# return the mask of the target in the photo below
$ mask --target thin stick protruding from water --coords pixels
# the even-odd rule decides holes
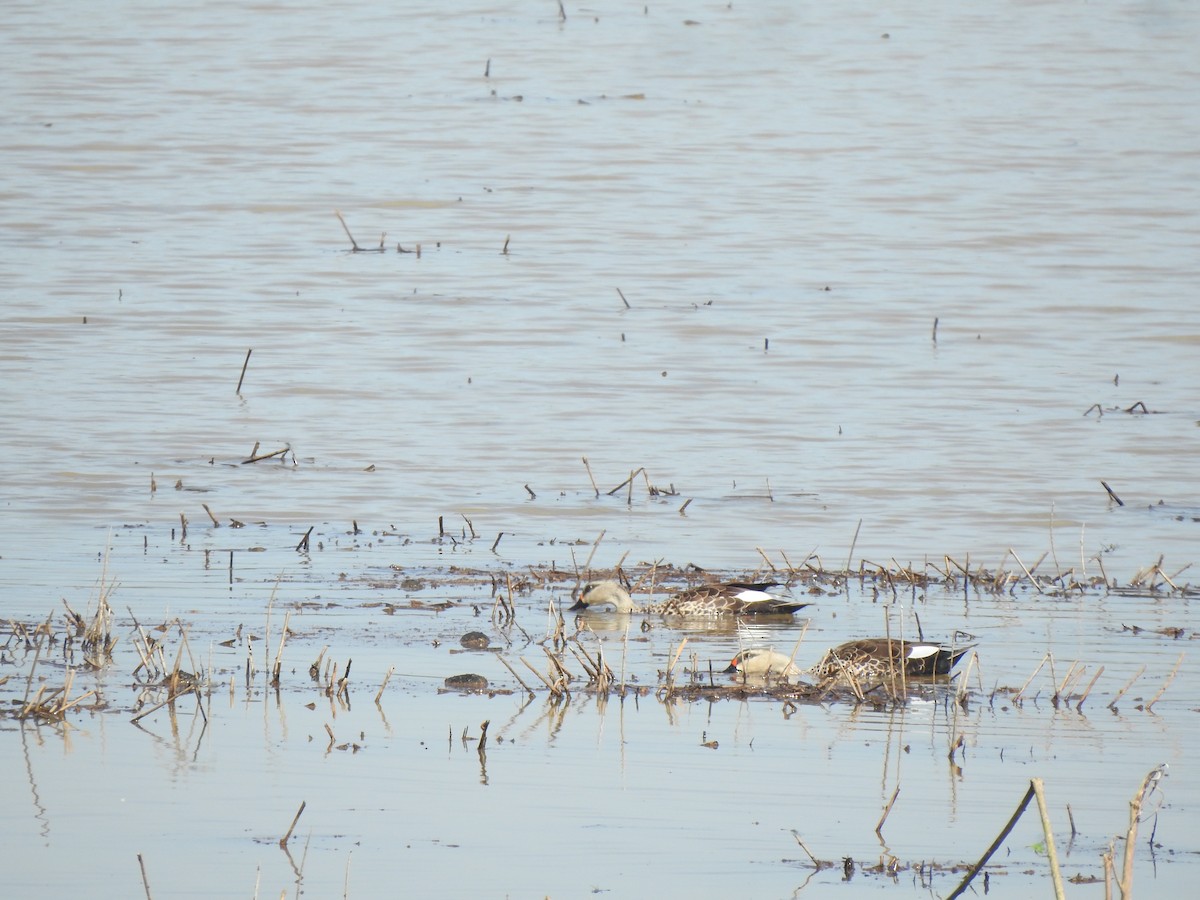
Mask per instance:
[[[585,455],[582,460],[588,475],[596,496],[598,498],[600,494],[598,487],[591,470],[588,458]]]
[[[1127,691],[1131,688],[1133,684],[1145,671],[1147,665],[1143,664],[1139,669],[1119,691],[1113,698],[1108,705],[1108,709],[1115,709],[1117,703]]]
[[[854,551],[862,524],[862,519],[860,518],[856,527],[849,551],[847,560],[844,571],[849,573]]]
[[[389,680],[394,673],[395,667],[391,666],[385,675],[375,699],[376,706],[378,705]]]
[[[240,395],[241,389],[248,365],[249,360],[252,352],[252,348],[247,351],[235,393]]]
[[[348,227],[340,211],[335,210],[335,214],[351,242],[353,251],[356,252],[360,252],[362,248],[358,245]]]
[[[805,845],[799,834],[795,829],[791,829],[791,832],[797,843],[809,858],[813,865],[818,869],[822,868],[822,866]]]
[[[875,833],[881,837],[882,829],[898,797],[900,787],[898,783],[895,789],[884,809],[875,829]]]
[[[1011,832],[1030,802],[1035,797],[1035,790],[1032,782],[1013,815],[980,859],[954,891],[945,900],[953,900],[962,894]]]
[[[299,819],[306,807],[306,801],[302,801],[299,808],[286,833],[279,841],[279,846],[284,850],[290,838]]]
[[[503,656],[497,654],[496,657],[510,672],[526,692],[532,696],[536,692],[527,685],[516,671],[507,661]]]
[[[1103,479],[1100,482],[1110,498],[1120,506],[1124,506],[1125,505],[1118,495],[1116,495],[1112,488]]]
[[[144,859],[141,853],[138,853],[137,856],[147,900],[152,900]]]
[[[619,287],[615,289],[622,300],[624,304],[626,309],[632,309],[630,304],[623,293]]]
[[[1043,828],[1046,850],[1050,865],[1052,882],[1056,900],[1065,900],[1065,897],[1055,844],[1044,793],[1044,786],[1042,778],[1032,778],[1031,784],[1037,797],[1039,812]]]
[[[1185,654],[1181,652],[1180,656],[1171,672],[1162,686],[1159,690],[1149,702],[1145,704],[1144,708],[1146,712],[1150,712],[1154,706],[1165,692],[1174,679],[1183,661]]]

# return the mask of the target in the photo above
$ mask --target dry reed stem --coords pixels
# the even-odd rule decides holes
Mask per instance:
[[[882,829],[898,797],[900,790],[899,784],[897,784],[891,797],[886,805],[878,822],[875,828],[875,833],[881,837]]]
[[[279,687],[283,652],[288,632],[288,628],[290,620],[290,609],[285,615],[285,619],[272,671],[271,685],[275,687]]]
[[[1179,669],[1184,659],[1185,654],[1182,651],[1175,665],[1162,686],[1154,696],[1144,707],[1145,712],[1150,712],[1154,706],[1165,692],[1176,676]]]
[[[945,900],[953,900],[962,894],[1011,832],[1030,802],[1035,797],[1035,790],[1032,783],[1010,819],[968,874],[952,893],[947,896]]]
[[[142,879],[147,900],[152,900],[152,898],[145,865],[143,857],[141,853],[137,853],[137,858],[139,865]]]
[[[977,660],[977,653],[972,649],[960,676],[956,696],[956,702],[961,705],[965,702],[967,695],[967,685],[971,671]]]
[[[587,655],[587,651],[580,645],[578,649],[574,646],[568,644],[567,648],[580,664],[588,676],[589,682],[594,682],[598,681],[599,670]]]
[[[258,450],[259,445],[257,442],[251,456],[241,462],[241,465],[253,464],[262,461],[276,457],[281,457],[291,450],[290,445],[266,454],[256,455]]]
[[[1076,668],[1080,665],[1077,660],[1072,662],[1060,685],[1056,688],[1054,698],[1055,701],[1066,697],[1068,686],[1076,672]]]
[[[526,692],[531,696],[535,695],[535,691],[531,688],[522,680],[520,676],[507,661],[503,656],[497,654],[496,657],[510,672]]]
[[[591,469],[588,458],[585,455],[582,460],[588,475],[591,484],[595,493],[595,497],[599,499],[600,493]]]
[[[637,475],[644,472],[644,468],[640,467],[631,471],[628,478],[606,493],[608,496],[612,496],[628,485],[630,489],[630,496],[631,498],[632,484]]]
[[[1056,900],[1065,900],[1061,874],[1051,825],[1044,795],[1044,786],[1042,778],[1033,778],[1031,782],[1037,799],[1040,817],[1042,823],[1047,854],[1050,864],[1052,881]]]
[[[306,808],[306,801],[302,801],[298,810],[285,834],[279,839],[279,845],[282,849],[286,849],[287,844],[299,819]],[[332,732],[326,724],[326,730],[329,732],[332,743],[333,739]]]
[[[1139,669],[1119,691],[1109,703],[1107,708],[1114,709],[1117,703],[1132,686],[1135,681],[1146,671],[1146,666],[1144,663]]]
[[[1031,570],[1027,568],[1016,552],[1012,548],[1008,548],[1008,552],[1018,564],[1030,582],[1041,595],[1045,593],[1036,579],[1034,578]]]
[[[375,705],[379,704],[383,693],[390,679],[394,673],[395,667],[391,666],[385,674],[385,676],[375,697]]]
[[[252,351],[252,349],[248,349],[243,365],[235,393],[240,394],[241,389]]]
[[[850,546],[845,566],[843,571],[847,574],[849,574],[854,551],[860,531],[863,519],[859,518]]]
[[[586,572],[590,571],[592,562],[599,546],[606,534],[606,529],[601,531],[593,543],[587,559],[584,566],[584,571]]]
[[[1133,866],[1135,845],[1142,807],[1148,795],[1153,794],[1157,788],[1158,783],[1165,774],[1166,764],[1161,764],[1148,773],[1137,792],[1130,802],[1130,822],[1126,837],[1122,872],[1118,887],[1123,900],[1129,900],[1132,892]]]
[[[1095,674],[1080,698],[1076,705],[1076,709],[1081,712],[1082,706],[1092,690],[1100,676],[1104,670],[1104,666],[1102,665]]]
[[[359,247],[349,229],[340,211],[335,210],[335,216],[337,217],[352,245],[352,250],[355,252],[361,252],[362,248]]]
[[[552,693],[555,693],[555,687],[534,667],[523,657],[519,657],[520,661],[538,677]]]
[[[823,866],[808,849],[801,838],[799,834],[795,829],[791,829],[791,832],[797,843],[804,852],[809,858],[814,866],[819,869]]]
[[[1018,692],[1013,696],[1013,702],[1018,703],[1022,700],[1024,692],[1032,681],[1051,657],[1051,655],[1048,651],[1044,656],[1039,664]]]
[[[673,657],[670,662],[667,672],[667,679],[669,685],[673,676],[673,671],[684,648],[687,644],[689,639],[684,637],[679,644]]]

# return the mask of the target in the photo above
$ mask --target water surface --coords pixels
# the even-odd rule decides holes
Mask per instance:
[[[57,895],[110,882],[119,897],[140,891],[139,851],[158,896],[283,889],[295,878],[275,843],[303,798],[304,890],[370,896],[404,878],[455,893],[788,896],[810,876],[790,828],[824,859],[962,862],[983,851],[1034,776],[1045,777],[1060,828],[1069,801],[1080,829],[1070,861],[1092,875],[1142,776],[1193,741],[1194,673],[1188,658],[1153,712],[1104,707],[1144,662],[1145,700],[1158,690],[1197,630],[1189,596],[1147,570],[1189,584],[1200,512],[1195,466],[1200,376],[1197,12],[1175,3],[1027,4],[978,9],[649,4],[527,9],[459,4],[402,8],[216,4],[182,10],[133,2],[99,7],[11,4],[0,43],[7,65],[0,129],[0,612],[26,625],[93,602],[106,551],[122,645],[98,680],[109,710],[72,716],[77,732],[1,721],[0,753],[27,783],[4,809],[5,859],[29,861]],[[490,698],[436,695],[460,632],[481,625],[471,608],[386,614],[378,602],[478,601],[486,625],[495,580],[539,566],[578,567],[601,566],[667,563],[738,575],[794,566],[1022,569],[1138,589],[1047,597],[1030,588],[963,598],[955,587],[890,609],[896,627],[977,633],[983,667],[968,714],[933,695],[899,709],[806,708],[787,717],[776,703],[530,702],[493,658],[485,676],[518,692]],[[183,622],[218,680],[207,729],[186,708],[130,727],[132,620]],[[1105,671],[1084,709],[993,708],[996,687],[1020,687],[1047,652]],[[1139,877],[1165,894],[1193,860],[1195,783],[1173,766],[1156,859],[1139,858]],[[296,673],[279,694],[240,679],[248,650],[219,642],[265,624],[268,605],[276,633],[292,608]],[[876,593],[855,583],[815,604],[804,653],[885,625]],[[324,645],[361,671],[351,711],[320,701],[304,670]],[[1011,841],[1016,862],[991,887],[1023,897],[1046,873],[1032,818]],[[566,582],[520,592],[518,621],[536,641]],[[650,684],[681,634],[661,627],[626,662]],[[730,656],[737,633],[692,635],[698,665]],[[858,874],[846,888],[928,893],[927,883]],[[9,699],[22,697],[31,659],[8,650]],[[492,719],[486,769],[460,734]],[[791,652],[802,622],[754,637]],[[898,781],[902,789],[880,846],[872,829]],[[363,751],[325,751],[327,723],[342,742],[359,733]],[[380,710],[370,700],[391,665],[399,671]],[[489,573],[451,588],[450,565]],[[387,250],[352,254],[337,209],[361,246]],[[284,457],[246,465],[255,447]],[[969,747],[948,763],[951,734]]]

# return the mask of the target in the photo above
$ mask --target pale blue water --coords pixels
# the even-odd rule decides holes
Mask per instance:
[[[0,755],[34,789],[9,785],[3,861],[29,861],[48,894],[142,891],[134,854],[144,852],[155,896],[250,891],[261,865],[263,897],[291,884],[274,845],[308,787],[306,890],[333,893],[369,896],[394,888],[398,863],[419,888],[455,893],[787,896],[807,878],[790,827],[824,858],[879,854],[872,828],[895,783],[880,772],[899,752],[882,719],[837,706],[784,720],[772,704],[624,708],[574,701],[558,729],[542,701],[437,697],[432,688],[458,667],[446,650],[475,617],[385,618],[359,604],[396,597],[389,565],[425,573],[451,565],[522,574],[529,565],[583,566],[597,537],[596,566],[661,561],[737,573],[817,555],[827,567],[965,562],[1020,571],[1012,558],[1126,584],[1157,561],[1177,585],[1194,581],[1200,499],[1195,467],[1200,381],[1197,11],[1181,3],[1005,4],[992,8],[689,4],[557,7],[109,4],[13,4],[6,11],[0,155],[0,619],[43,620],[63,599],[85,608],[108,546],[119,624],[185,617],[203,647],[259,622],[278,579],[277,612],[302,601],[337,600],[304,640],[354,658],[376,685],[391,664],[410,676],[385,727],[364,689],[335,731],[367,733],[366,752],[323,755],[325,719],[293,681],[281,702],[239,689],[200,739],[127,725],[129,657],[103,675],[111,713],[83,717],[82,733],[24,732],[4,718]],[[1151,766],[1185,756],[1196,677],[1187,659],[1155,714],[972,710],[973,748],[962,777],[946,773],[944,712],[906,711],[906,727],[928,737],[906,753],[901,798],[885,833],[903,860],[975,858],[1037,774],[1077,815],[1104,780],[1081,869],[1095,872],[1098,848],[1121,829],[1127,797]],[[986,603],[932,593],[920,620],[930,635],[965,626],[985,639],[983,697],[998,683],[1019,687],[1047,650],[1106,670],[1096,688],[1110,698],[1143,661],[1159,686],[1197,628],[1187,597],[1046,600],[1024,591]],[[1163,828],[1158,891],[1192,859],[1194,786],[1174,767]],[[810,637],[826,645],[883,627],[870,594],[816,605]],[[441,740],[486,717],[525,737],[490,751],[484,792],[474,751]],[[672,643],[664,629],[633,663],[651,681]],[[535,636],[554,588],[522,597],[522,623]],[[735,638],[695,635],[699,659],[728,657]],[[1044,873],[1031,818],[1021,867]],[[388,252],[351,254],[336,209],[364,248],[385,239]],[[256,447],[291,450],[285,461],[240,465]],[[955,827],[921,836],[930,809],[950,812]],[[19,700],[29,661],[0,667]],[[214,653],[214,667],[241,671],[242,649]],[[1184,641],[1121,629],[1183,627]],[[702,731],[721,735],[717,752],[698,747]],[[794,629],[763,639],[791,650]],[[866,765],[873,787],[846,789]],[[632,491],[607,494],[641,466]],[[312,526],[312,554],[292,550]]]

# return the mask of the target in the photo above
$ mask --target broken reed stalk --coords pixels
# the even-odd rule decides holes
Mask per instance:
[[[1157,787],[1158,781],[1165,775],[1166,764],[1161,764],[1147,774],[1138,791],[1130,801],[1130,822],[1126,837],[1126,842],[1123,859],[1123,869],[1118,885],[1121,897],[1125,900],[1131,898],[1135,843],[1140,820],[1142,807],[1148,794],[1152,794]]]
[[[1144,663],[1139,669],[1117,693],[1108,705],[1108,709],[1115,709],[1117,703],[1132,686],[1137,679],[1146,671],[1146,666]]]
[[[549,690],[553,693],[557,693],[555,687],[534,667],[524,658],[524,657],[520,657],[521,662],[542,681]]]
[[[601,542],[604,538],[606,534],[606,529],[603,529],[599,534],[593,543],[587,559],[584,565],[584,571],[586,572],[591,570],[591,565],[597,550]]]
[[[1030,569],[1026,567],[1020,558],[1012,548],[1008,548],[1008,553],[1011,554],[1023,571],[1030,582],[1040,594],[1045,594],[1038,582],[1034,577]]]
[[[588,458],[586,457],[582,457],[582,461],[588,474],[589,479],[595,493],[595,497],[599,499],[600,493],[598,487],[591,470]]]
[[[1125,504],[1120,498],[1104,480],[1100,481],[1111,500],[1115,501],[1118,505],[1123,507]]]
[[[632,483],[636,476],[645,470],[640,466],[638,469],[632,471],[627,479],[623,481],[615,487],[607,492],[607,496],[613,496],[628,484],[632,490]]]
[[[900,787],[898,783],[895,789],[884,809],[875,829],[875,833],[882,838],[882,829],[898,797]]]
[[[288,626],[290,618],[290,609],[285,615],[285,619],[274,664],[272,668],[272,676],[270,682],[271,686],[278,688],[280,684],[281,664],[282,656],[285,643],[288,633]]]
[[[252,352],[252,348],[247,351],[235,393],[240,395],[241,389],[248,365],[249,360]]]
[[[362,248],[358,245],[348,227],[340,211],[335,210],[335,214],[341,224],[351,243],[353,252],[361,252]]]
[[[804,639],[808,628],[811,622],[811,619],[805,621],[800,635],[795,643],[787,664],[784,668],[784,672],[788,671],[794,663],[795,658]]]
[[[152,900],[144,859],[141,853],[137,853],[137,857],[140,869],[145,892],[147,900]]]
[[[1033,784],[1031,783],[1024,797],[1008,822],[982,856],[955,890],[947,896],[945,900],[953,900],[963,894],[971,882],[988,862],[992,856],[1011,832],[1029,804],[1036,794]]]
[[[393,674],[395,667],[391,666],[387,672],[375,697],[375,703],[378,705],[389,680]]]
[[[536,692],[527,685],[516,671],[507,661],[503,656],[497,654],[496,657],[509,671],[526,692],[532,696]]]
[[[791,832],[797,843],[804,852],[809,858],[815,868],[821,869],[821,865],[818,861],[808,849],[801,838],[799,834],[795,829],[791,829]]]
[[[1145,704],[1144,709],[1146,712],[1150,712],[1154,706],[1165,692],[1174,679],[1183,661],[1185,654],[1181,652],[1176,664],[1160,689],[1149,702]]]
[[[773,573],[778,571],[774,564],[773,564],[764,550],[760,547],[756,547],[755,549],[761,556],[768,567]]]
[[[619,287],[615,289],[622,300],[624,304],[626,309],[632,309],[630,304],[623,293]]]
[[[1051,825],[1045,799],[1043,779],[1039,778],[1032,778],[1031,783],[1037,799],[1039,811],[1044,833],[1045,845],[1051,869],[1051,876],[1056,900],[1065,900],[1061,874]]]
[[[303,552],[307,553],[309,550],[310,537],[315,526],[310,526],[295,548],[295,552]]]
[[[858,522],[851,542],[846,564],[845,563],[844,572],[848,574],[849,573],[854,551],[860,531],[862,523],[861,517]]]
[[[290,838],[299,819],[306,807],[306,801],[302,801],[298,810],[285,834],[279,841],[279,845],[281,849],[285,849]],[[333,739],[332,731],[330,731],[331,742]],[[328,732],[328,726],[326,726]]]
[[[963,669],[959,679],[958,687],[956,693],[956,700],[960,705],[964,703],[966,699],[968,690],[967,686],[972,669],[977,660],[977,656],[974,650],[972,650]]]
[[[688,638],[684,637],[681,641],[669,665],[667,672],[667,679],[669,685],[671,682],[674,668],[684,648],[688,642]]]
[[[1014,704],[1020,702],[1025,691],[1034,678],[1041,670],[1051,656],[1048,651],[1044,656],[1039,664],[1018,692],[1014,695],[1013,700]]]
[[[286,454],[291,448],[288,446],[272,452],[263,454],[258,454],[259,443],[256,443],[255,447],[252,451],[250,457],[242,461],[242,465],[250,464],[276,457],[280,457]]]

